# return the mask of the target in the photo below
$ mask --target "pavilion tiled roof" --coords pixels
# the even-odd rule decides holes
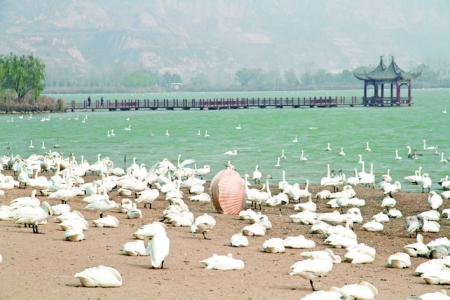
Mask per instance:
[[[381,56],[380,58],[380,63],[375,69],[370,72],[366,73],[367,72],[361,73],[354,73],[355,77],[361,80],[377,80],[375,81],[384,80],[409,80],[414,79],[421,75],[421,72],[417,73],[406,72],[401,69],[395,62],[393,56],[391,64],[387,68],[385,65]]]

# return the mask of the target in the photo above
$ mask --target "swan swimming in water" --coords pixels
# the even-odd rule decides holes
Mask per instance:
[[[166,129],[165,137],[166,136],[170,136],[168,129]]]
[[[127,127],[123,129],[129,131],[131,130],[131,125],[130,125]]]
[[[423,148],[425,150],[434,150],[438,147],[436,146],[428,146],[427,148],[426,144],[426,140],[423,140],[423,145],[424,143]]]
[[[371,152],[371,150],[369,146],[369,142],[366,142],[366,146],[365,151]]]
[[[302,149],[301,154],[300,160],[303,161],[307,161],[307,159],[308,158],[304,157],[304,149],[303,151]]]
[[[277,162],[275,166],[278,167],[280,166],[280,159],[282,158],[278,157],[277,160]]]
[[[227,151],[223,154],[226,155],[230,155],[234,156],[237,155],[237,150],[231,150],[233,151],[229,150],[231,151]]]
[[[297,134],[292,142],[297,143],[298,141],[298,137]]]

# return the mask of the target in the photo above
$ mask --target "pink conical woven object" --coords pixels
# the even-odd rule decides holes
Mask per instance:
[[[221,171],[212,179],[210,189],[213,200],[213,204],[215,208],[218,212],[223,212],[224,214],[237,215],[240,213],[243,204],[245,191],[244,186],[244,182],[240,175],[236,171],[227,169]]]

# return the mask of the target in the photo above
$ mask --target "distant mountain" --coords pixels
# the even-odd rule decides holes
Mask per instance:
[[[436,57],[446,56],[449,48],[450,2],[445,0],[399,0],[395,1],[325,0],[144,0],[129,1],[113,0],[106,1],[94,0],[64,1],[52,0],[14,1],[0,1],[0,55],[12,52],[23,54],[32,53],[46,63],[49,77],[55,80],[94,79],[114,82],[114,76],[119,77],[128,72],[145,69],[161,73],[168,72],[181,74],[184,81],[201,73],[207,74],[215,82],[233,84],[235,71],[242,68],[260,68],[264,70],[286,70],[292,68],[299,74],[321,68],[333,71],[346,69],[351,70],[359,66],[376,66],[380,55],[390,56],[395,55],[397,63],[406,71],[421,63],[436,64]]]

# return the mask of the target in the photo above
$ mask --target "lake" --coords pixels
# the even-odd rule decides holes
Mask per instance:
[[[318,183],[327,173],[327,164],[335,171],[342,170],[347,178],[353,175],[354,168],[361,172],[358,155],[362,155],[366,172],[370,171],[371,163],[378,183],[389,168],[393,181],[400,181],[403,190],[420,192],[421,188],[405,181],[404,177],[414,174],[421,165],[423,173],[429,173],[433,181],[433,189],[439,189],[437,181],[448,174],[449,164],[441,163],[441,155],[435,155],[436,150],[425,150],[423,140],[430,146],[437,146],[438,152],[444,152],[444,158],[450,157],[450,149],[446,130],[450,114],[443,113],[448,101],[450,89],[413,89],[414,105],[409,107],[364,107],[255,109],[216,110],[186,110],[93,111],[81,111],[47,115],[23,115],[0,115],[1,132],[0,137],[1,155],[11,154],[26,157],[34,153],[42,154],[50,150],[54,151],[53,145],[58,141],[65,156],[74,153],[79,162],[82,154],[90,163],[96,162],[98,154],[110,157],[118,167],[129,166],[135,156],[138,163],[145,163],[148,169],[158,161],[167,158],[175,163],[180,153],[181,161],[194,158],[197,166],[211,165],[211,173],[205,177],[210,181],[230,160],[242,177],[247,173],[251,175],[257,164],[264,177],[268,174],[272,175],[271,183],[277,184],[280,180],[284,169],[287,182],[304,184],[307,179],[312,183]],[[183,92],[138,94],[90,94],[93,101],[102,96],[106,99],[184,99],[246,97],[275,97],[362,96],[362,90],[340,91],[188,93]],[[48,96],[62,99],[68,103],[72,100],[81,101],[87,99],[87,94],[52,94]],[[424,153],[416,160],[407,158],[407,145]],[[223,154],[231,150],[237,150],[236,157]],[[284,149],[286,159],[280,159],[280,166],[275,166]],[[395,159],[395,149],[403,159]],[[338,155],[342,146],[346,156]],[[372,152],[365,151],[367,141]],[[302,150],[307,160],[300,160]],[[329,142],[332,151],[325,151]],[[31,140],[35,148],[28,148]],[[132,130],[124,130],[130,126]],[[42,141],[46,149],[42,149]],[[7,149],[8,142],[11,148]]]

